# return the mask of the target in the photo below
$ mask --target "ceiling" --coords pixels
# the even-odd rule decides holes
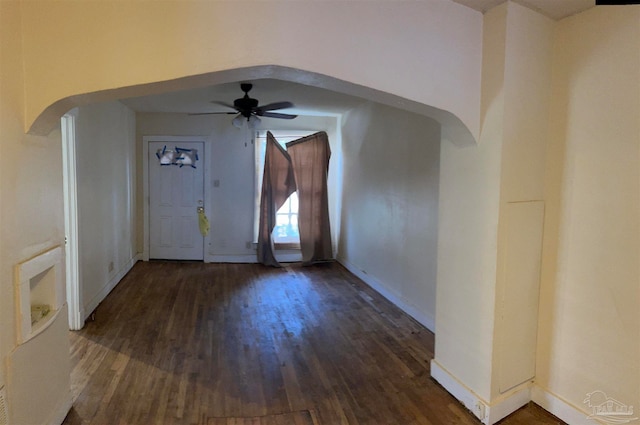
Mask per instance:
[[[251,79],[254,86],[250,93],[251,97],[259,100],[260,105],[281,101],[291,101],[296,107],[277,111],[302,115],[336,115],[343,114],[366,100],[361,98],[325,89],[277,79]],[[227,83],[207,87],[121,100],[122,102],[134,110],[140,112],[193,113],[210,112],[233,112],[232,110],[211,102],[216,101],[232,104],[233,100],[243,96],[239,83]],[[593,7],[596,0],[514,0],[519,3],[555,19],[560,19]],[[453,0],[483,13],[507,0]],[[414,108],[407,108],[417,112]]]
[[[523,5],[539,12],[553,19],[558,20],[583,11],[595,6],[595,0],[515,0],[515,2]],[[463,5],[470,7],[483,13],[507,0],[452,0]]]
[[[289,101],[295,104],[294,108],[273,111],[303,115],[335,115],[342,114],[362,103],[364,99],[324,89],[276,79],[253,79],[253,89],[249,93],[250,97],[258,99],[260,105],[282,101]],[[233,100],[244,96],[239,83],[227,83],[208,87],[127,99],[121,101],[134,110],[140,112],[194,113],[209,112],[234,112],[231,108],[211,103],[215,101],[233,104]]]

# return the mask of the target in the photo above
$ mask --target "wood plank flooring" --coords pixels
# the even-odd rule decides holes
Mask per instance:
[[[75,404],[63,424],[195,424],[199,425],[288,423],[305,425],[374,424],[479,424],[478,420],[429,376],[429,362],[433,355],[435,336],[336,263],[304,268],[297,266],[276,269],[250,264],[210,264],[187,262],[139,262],[97,309],[94,322],[88,322],[83,330],[71,333],[72,391]],[[506,425],[563,423],[535,405],[527,406],[502,422]]]
[[[268,415],[259,417],[241,418],[208,418],[207,425],[317,425],[309,411],[305,410],[306,411],[279,414],[275,415]]]

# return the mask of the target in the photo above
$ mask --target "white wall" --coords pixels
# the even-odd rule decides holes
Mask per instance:
[[[203,136],[210,141],[211,150],[208,154],[207,165],[211,169],[210,180],[204,183],[210,186],[212,195],[205,208],[211,227],[210,235],[206,241],[207,261],[236,261],[251,262],[256,261],[256,250],[252,247],[247,248],[247,243],[252,243],[254,238],[254,182],[255,167],[254,158],[255,148],[251,141],[251,133],[246,127],[238,129],[231,125],[231,115],[188,116],[183,114],[157,113],[138,113],[136,130],[138,157],[142,158],[143,136]],[[310,130],[327,131],[332,149],[332,153],[329,180],[333,182],[338,171],[336,165],[340,163],[340,137],[336,130],[337,117],[301,116],[293,120],[263,120],[261,129],[282,130]],[[142,252],[143,242],[143,217],[142,204],[143,182],[142,167],[140,162],[137,175],[139,200],[137,208],[138,214],[138,250]],[[339,189],[335,184],[331,184],[329,193],[331,222],[334,232],[339,232]],[[219,187],[214,187],[214,180],[219,180]]]
[[[537,382],[551,399],[560,400],[579,411],[578,417],[583,418],[590,409],[583,402],[588,392],[601,389],[610,397],[633,407],[637,418],[640,396],[640,229],[640,6],[607,7],[603,5],[557,23],[554,51],[553,105],[545,192],[549,200],[545,236],[537,372]]]
[[[343,180],[342,229],[339,245],[339,260],[360,277],[428,327],[434,330],[436,284],[440,126],[431,119],[381,105],[367,103],[347,114],[343,119]]]
[[[135,113],[119,102],[111,102],[86,106],[78,108],[76,122],[76,164],[78,207],[79,268],[81,304],[85,318],[91,313],[136,261],[136,191]]]
[[[64,242],[61,137],[59,129],[44,137],[26,136],[23,131],[24,92],[22,43],[21,36],[21,5],[16,2],[0,2],[0,145],[3,151],[0,160],[0,385],[6,384],[9,412],[9,423],[39,424],[62,421],[71,403],[69,371],[69,344],[66,332],[67,319],[64,310],[45,331],[25,344],[16,346],[16,309],[14,286],[14,266],[54,246],[63,246]],[[37,403],[32,402],[32,397],[37,398]]]

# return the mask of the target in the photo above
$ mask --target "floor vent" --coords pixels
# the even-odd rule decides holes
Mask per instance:
[[[3,387],[1,388],[0,389],[0,425],[8,425],[8,414],[6,400],[6,395],[5,388]]]

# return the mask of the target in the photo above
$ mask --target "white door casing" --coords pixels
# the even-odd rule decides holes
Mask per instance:
[[[81,305],[82,293],[82,288],[80,284],[79,269],[78,234],[76,169],[75,144],[75,120],[78,109],[74,109],[61,118],[61,133],[63,157],[63,185],[65,232],[65,263],[66,299],[68,306],[68,312],[69,330],[80,330],[84,324],[84,311]]]
[[[149,221],[149,258],[156,259],[187,260],[204,260],[204,238],[199,232],[197,207],[205,207],[204,174],[204,142],[174,141],[151,141],[148,145],[147,161],[148,165]],[[173,151],[177,148],[197,150],[199,159],[194,163],[195,167],[174,165],[161,165],[159,158],[156,154],[164,149]]]

